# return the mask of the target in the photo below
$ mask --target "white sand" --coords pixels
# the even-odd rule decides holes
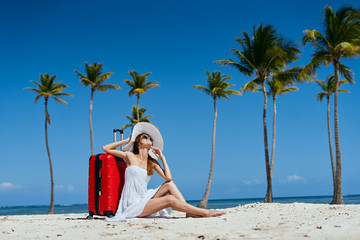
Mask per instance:
[[[100,218],[92,220],[86,220],[87,214],[36,215],[8,216],[0,216],[0,239],[76,239],[194,239],[313,239],[360,239],[360,205],[335,205],[298,203],[290,204],[273,204],[255,203],[226,209],[227,215],[213,218],[203,218],[199,219],[185,218],[185,214],[175,211],[172,219],[143,219],[131,221],[111,223],[105,221]]]

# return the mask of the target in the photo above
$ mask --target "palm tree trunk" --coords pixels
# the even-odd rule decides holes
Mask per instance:
[[[266,195],[264,201],[266,203],[270,203],[273,201],[272,194],[272,188],[270,174],[269,154],[268,149],[268,144],[267,129],[266,118],[267,98],[267,93],[265,88],[265,84],[263,81],[262,86],[262,87],[264,95],[264,99],[263,116],[264,137],[265,159],[266,164],[267,184],[267,190]]]
[[[216,100],[214,97],[214,112],[213,127],[212,146],[211,163],[209,175],[208,182],[206,189],[206,190],[202,199],[198,205],[198,207],[202,208],[206,208],[207,206],[210,190],[212,181],[212,177],[214,164],[215,146],[215,139],[216,127],[217,111],[216,104]]]
[[[139,100],[140,96],[138,93],[137,98],[137,122],[138,124],[140,119],[139,116]]]
[[[336,183],[335,172],[334,160],[333,153],[332,142],[331,135],[330,118],[330,99],[328,95],[327,98],[327,124],[328,128],[329,146],[331,160],[331,164],[333,180],[334,194],[335,192],[335,185],[336,187],[335,181]]]
[[[91,151],[91,155],[93,155],[93,132],[92,123],[92,119],[91,115],[92,116],[93,100],[94,89],[91,89],[91,98],[90,102],[89,117],[90,133],[90,139]]]
[[[270,186],[270,190],[272,193],[272,185],[273,171],[274,161],[275,153],[276,135],[276,113],[277,115],[276,106],[276,97],[273,97],[273,131],[272,148],[271,159],[270,176],[270,183],[268,183]]]
[[[344,203],[342,193],[342,186],[341,165],[341,156],[339,138],[339,130],[338,109],[338,100],[339,78],[339,60],[335,59],[333,63],[334,63],[335,77],[335,83],[334,104],[334,124],[335,138],[336,160],[336,185],[334,190],[334,194],[332,202],[332,204],[342,204]]]
[[[45,98],[45,135],[46,145],[49,162],[50,169],[51,185],[51,198],[48,214],[53,214],[54,212],[54,186],[53,173],[52,164],[49,147],[48,140],[47,125],[49,121],[50,123],[49,115],[47,110],[47,106],[48,100],[49,99]]]

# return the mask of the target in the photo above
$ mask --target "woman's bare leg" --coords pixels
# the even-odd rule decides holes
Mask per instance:
[[[165,208],[170,207],[178,211],[185,212],[194,215],[204,217],[210,217],[219,216],[227,213],[219,211],[213,210],[208,210],[195,207],[187,203],[180,200],[174,196],[172,195],[166,195],[166,196],[155,198],[150,199],[143,209],[143,212],[137,217],[145,217]]]
[[[154,198],[162,197],[168,194],[168,193],[174,196],[178,199],[184,202],[186,202],[183,196],[173,181],[169,181],[171,182],[165,182],[165,183],[161,185],[159,189],[153,197]]]
[[[174,196],[181,201],[186,203],[186,201],[181,193],[174,182],[172,181],[168,182],[163,183],[153,198],[157,198],[165,196],[169,193],[170,194]],[[187,212],[186,217],[201,217],[201,216],[188,213]]]

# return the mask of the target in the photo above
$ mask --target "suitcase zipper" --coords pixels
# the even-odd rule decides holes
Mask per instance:
[[[99,171],[102,167],[102,161],[99,159],[101,154],[97,154],[95,160],[95,211],[97,215],[101,215],[99,209],[99,196],[101,196],[101,174],[99,174]]]

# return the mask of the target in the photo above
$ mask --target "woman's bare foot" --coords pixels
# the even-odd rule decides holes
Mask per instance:
[[[186,218],[192,217],[193,218],[201,218],[202,216],[188,213],[186,213]]]
[[[227,213],[223,211],[213,210],[208,210],[208,214],[204,217],[213,217],[220,216],[225,214]]]
[[[186,218],[192,217],[193,218],[211,217],[213,217],[220,216],[225,214],[227,213],[223,211],[213,210],[207,210],[208,212],[207,214],[203,216],[199,215],[192,214],[188,213],[186,213]]]

